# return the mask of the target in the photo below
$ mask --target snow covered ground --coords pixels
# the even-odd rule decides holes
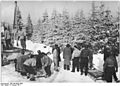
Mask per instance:
[[[83,76],[85,75],[81,76],[80,73],[81,72],[76,72],[74,73],[70,71],[64,70],[63,67],[63,53],[61,53],[61,56],[60,54],[62,62],[61,63],[60,71],[58,72],[53,71],[53,63],[52,66],[52,73],[53,73],[51,77],[47,78],[42,77],[38,78],[37,77],[35,82],[64,82],[62,83],[67,82],[82,82],[80,83],[84,82],[83,83],[87,82],[91,82],[91,83],[95,82],[90,76]],[[32,82],[27,79],[26,78],[26,77],[21,76],[19,73],[15,72],[14,65],[14,63],[10,63],[12,64],[4,66],[2,68],[2,82]],[[32,50],[36,55],[37,51],[37,50],[41,50],[41,51],[46,53],[48,52],[52,52],[52,48],[43,44],[34,43],[30,41],[27,41],[27,49]],[[103,54],[96,54],[93,56],[93,60],[94,66],[95,68],[102,71],[103,69]],[[117,73],[118,78],[120,79],[120,58],[117,58],[118,63],[119,61],[118,66],[119,64],[119,69]],[[12,58],[17,56],[17,54],[12,54],[14,55],[9,56],[9,58]],[[16,46],[16,40],[14,45],[17,47],[21,48],[21,46]],[[102,83],[103,83],[103,81],[99,80],[96,82]],[[48,55],[52,58],[50,59],[54,59],[52,57],[52,54]],[[46,46],[46,48],[43,47]]]

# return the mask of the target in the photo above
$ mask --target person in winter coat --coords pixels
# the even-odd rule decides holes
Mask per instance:
[[[91,70],[93,67],[93,52],[94,52],[92,48],[92,46],[89,47],[90,52],[89,63],[90,64],[89,67]]]
[[[109,50],[109,54],[108,58],[106,58],[104,65],[104,76],[106,81],[108,82],[112,82],[112,78],[113,74],[117,72],[118,70],[118,66],[117,62],[114,57],[112,52],[110,51],[112,50]],[[116,80],[115,79],[115,81],[116,81]]]
[[[61,61],[60,54],[60,48],[56,43],[54,47],[52,50],[53,53],[54,49],[58,48],[57,49],[58,55],[58,63],[57,61],[58,65],[59,68],[59,62]]]
[[[79,64],[80,66],[79,62],[80,56],[80,51],[76,45],[74,46],[74,50],[72,54],[72,63],[73,61],[72,67],[72,71],[70,72],[75,72],[75,68],[77,67],[77,71],[79,72]]]
[[[85,76],[87,76],[88,70],[88,64],[90,56],[90,52],[91,52],[88,48],[88,43],[85,43],[85,47],[84,45],[85,48],[81,50],[80,57],[80,63],[81,75],[83,75],[83,70],[85,67]]]
[[[110,46],[106,45],[104,47],[104,63],[105,61],[109,55],[108,49],[110,49],[108,47]]]
[[[46,73],[46,77],[52,76],[51,75],[51,69],[52,59],[48,56],[46,55],[48,54],[42,53],[43,57],[41,58],[42,66],[43,70],[44,69]]]
[[[8,28],[5,27],[5,32],[4,33],[6,45],[6,48],[9,49],[12,47],[11,41],[10,30],[9,32]]]
[[[109,55],[106,59],[104,65],[104,79],[108,82],[112,82],[112,75],[117,83],[118,81],[119,83],[119,81],[116,75],[116,72],[118,72],[118,66],[116,58],[114,56],[114,52],[112,52],[112,47],[109,47],[108,51]]]
[[[53,56],[54,68],[55,71],[58,71],[58,47],[56,45],[53,50]]]
[[[15,71],[20,72],[22,76],[23,72],[24,74],[25,72],[23,65],[24,61],[29,58],[29,55],[24,55],[25,51],[23,50],[22,49],[15,60]]]
[[[72,56],[72,52],[71,48],[69,44],[67,44],[63,51],[63,55],[64,63],[64,69],[67,70],[65,69],[70,70],[70,64],[72,63],[70,63]]]
[[[36,73],[35,69],[36,65],[36,57],[33,55],[31,55],[29,59],[28,59],[23,63],[24,65],[25,70],[27,74],[27,78],[30,78],[31,81],[35,81],[35,77],[34,76]]]
[[[20,40],[21,45],[23,49],[26,49],[26,34],[24,30],[23,30],[21,26],[20,29],[18,32],[18,40]]]
[[[42,54],[40,50],[37,51],[38,53],[36,60],[36,66],[37,70],[41,69],[42,67],[42,61],[41,63]]]
[[[60,53],[60,48],[57,44],[56,47],[57,45],[58,57],[58,68],[60,65],[59,64],[61,60]]]

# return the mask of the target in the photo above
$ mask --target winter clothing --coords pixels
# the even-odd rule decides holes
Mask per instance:
[[[106,60],[104,64],[104,77],[107,82],[112,82],[112,77],[113,75],[116,82],[118,79],[116,75],[116,70],[118,69],[118,65],[116,60],[112,55],[110,56],[106,59]]]
[[[16,59],[16,62],[15,67],[16,71],[24,73],[22,72],[25,72],[25,70],[23,66],[23,63],[30,57],[28,55],[24,55],[20,53],[19,53]]]
[[[81,75],[83,74],[83,70],[85,67],[85,75],[87,75],[88,71],[88,65],[90,54],[90,50],[87,48],[81,50],[80,59],[80,63]]]
[[[104,46],[104,62],[107,58],[108,56],[109,58],[109,54],[107,46]]]
[[[42,54],[38,54],[40,55],[37,55],[36,62],[36,68],[39,69],[40,68],[41,70],[42,66],[42,61],[41,63]]]
[[[72,51],[70,47],[65,47],[63,51],[63,55],[64,63],[64,67],[68,66],[67,67],[69,70],[69,68],[72,55]],[[65,67],[65,69],[66,69],[66,68]]]
[[[52,62],[51,58],[46,55],[45,55],[41,58],[42,66],[44,69],[46,73],[46,75],[50,76],[51,74],[51,66]]]
[[[52,62],[51,58],[46,55],[45,55],[41,58],[42,66],[44,67],[48,66],[52,64]]]
[[[93,50],[92,49],[88,49],[90,50],[90,55],[89,60],[90,68],[94,67],[93,66]]]
[[[24,63],[24,67],[27,73],[27,77],[31,77],[30,78],[31,81],[35,81],[35,77],[34,76],[36,73],[35,69],[34,69],[36,65],[36,58],[31,58],[27,59]]]
[[[23,49],[26,49],[26,35],[25,31],[21,30],[19,30],[18,33],[18,38],[20,39],[21,45]]]
[[[60,54],[60,49],[61,48],[57,47],[58,55],[58,68],[59,66],[59,62],[61,61]]]
[[[79,50],[76,48],[75,48],[72,54],[72,62],[73,60],[72,68],[72,72],[75,72],[75,67],[77,67],[77,71],[79,71],[79,62],[80,54],[80,50]]]
[[[11,46],[12,48],[11,39],[10,32],[7,30],[6,29],[4,35],[5,35],[6,47],[8,50]]]
[[[24,63],[24,65],[31,66],[31,67],[35,67],[36,65],[36,58],[29,58],[31,59],[27,59]]]
[[[58,52],[56,47],[53,51],[53,55],[54,67],[55,70],[58,70]]]
[[[5,35],[5,39],[10,39],[11,38],[10,33],[8,30],[5,30],[4,35]]]

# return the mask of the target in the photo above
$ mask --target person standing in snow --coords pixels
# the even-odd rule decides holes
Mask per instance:
[[[9,49],[12,47],[11,40],[10,32],[7,27],[5,27],[4,36],[5,36],[6,48]]]
[[[55,71],[58,71],[58,48],[56,44],[55,46],[52,51],[53,51],[53,56],[54,68]]]
[[[26,49],[26,34],[22,27],[21,26],[18,32],[18,41],[19,39],[22,47],[22,49]]]
[[[107,82],[112,82],[112,76],[114,76],[115,81],[118,82],[118,80],[117,75],[115,78],[114,74],[115,76],[117,71],[118,71],[118,66],[117,61],[114,57],[114,53],[113,55],[112,49],[113,48],[109,47],[109,52],[108,50],[109,54],[109,55],[106,59],[104,65],[104,77]]]
[[[80,51],[76,45],[74,46],[74,50],[72,54],[72,60],[73,62],[72,67],[72,71],[70,72],[75,72],[75,68],[77,67],[77,71],[79,72],[79,63],[80,55]]]
[[[72,56],[72,50],[69,44],[67,44],[63,51],[63,55],[64,63],[64,70],[67,70],[65,69],[70,70],[70,64],[72,63],[70,63]]]
[[[88,43],[85,43],[84,47],[85,48],[81,50],[80,57],[80,63],[81,75],[83,75],[83,70],[85,67],[85,76],[87,76],[88,70],[88,64],[90,56],[90,52],[91,52],[88,48]]]
[[[92,45],[90,45],[89,48],[90,52],[89,63],[90,64],[89,67],[91,70],[93,67],[93,52]]]
[[[58,56],[58,63],[57,61],[58,64],[58,68],[60,66],[59,63],[61,61],[60,52],[60,48],[56,43],[55,46],[52,51],[53,52],[55,48],[57,48]]]
[[[45,78],[46,77],[52,76],[51,75],[51,69],[52,59],[48,56],[46,55],[48,54],[42,53],[43,56],[42,56],[41,60],[42,64],[42,68],[45,70],[46,74]]]
[[[41,69],[42,67],[42,61],[41,63],[42,54],[40,50],[37,51],[38,53],[36,60],[36,66],[37,70]]]

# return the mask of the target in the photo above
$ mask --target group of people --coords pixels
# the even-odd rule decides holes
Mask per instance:
[[[35,81],[35,75],[37,75],[37,71],[44,70],[45,72],[45,77],[47,77],[51,76],[51,69],[52,59],[47,55],[48,53],[47,54],[43,52],[42,53],[39,49],[38,52],[38,53],[39,54],[35,55],[31,53],[26,55],[24,55],[25,51],[26,50],[22,49],[21,52],[20,52],[15,60],[15,71],[19,72],[21,75],[26,76],[28,77],[26,78],[32,80],[30,81]]]
[[[92,68],[92,62],[93,56],[93,52],[89,46],[87,42],[85,44],[80,47],[82,48],[80,48],[76,45],[75,44],[73,49],[68,43],[66,46],[63,51],[64,66],[64,69],[70,70],[71,60],[72,62],[72,71],[70,72],[75,72],[76,67],[77,68],[77,72],[79,72],[80,70],[82,76],[84,72],[83,71],[85,68],[85,73],[86,77],[88,73],[88,68]],[[89,65],[90,63],[90,67]]]
[[[76,68],[78,73],[80,70],[80,72],[82,76],[84,72],[86,77],[88,73],[88,69],[92,69],[93,68],[94,70],[93,63],[93,54],[94,52],[92,46],[91,47],[90,43],[86,42],[84,43],[80,46],[76,45],[74,45],[73,49],[70,44],[67,44],[65,48],[63,50],[63,54],[64,64],[63,66],[64,70],[70,70],[71,60],[72,62],[72,71],[70,72],[75,72],[75,70]],[[103,53],[104,55],[103,73],[103,80],[105,80],[107,82],[112,82],[112,76],[113,76],[115,81],[118,82],[119,82],[119,81],[116,75],[116,72],[118,72],[118,64],[117,59],[116,59],[119,54],[119,50],[116,48],[119,48],[115,45],[107,43],[104,47]],[[60,57],[57,58],[58,54],[57,56],[57,53],[53,53],[53,56],[56,56],[57,59]],[[54,62],[56,67],[56,62],[59,62],[59,60],[57,60],[55,61],[54,59]],[[56,48],[56,52],[58,49],[59,48]],[[55,59],[55,58],[56,57],[52,58]]]
[[[29,77],[31,81],[32,80],[35,80],[35,75],[37,70],[44,69],[46,73],[46,77],[52,76],[51,75],[51,67],[52,61],[54,64],[54,70],[58,72],[59,70],[60,62],[61,60],[60,55],[62,51],[61,51],[60,47],[56,44],[54,46],[52,50],[53,58],[53,62],[51,59],[48,55],[48,52],[47,54],[42,52],[39,49],[38,51],[38,55],[28,54],[29,55],[24,55],[26,47],[26,33],[22,30],[24,29],[20,28],[17,33],[17,41],[20,40],[22,48],[21,52],[19,53],[17,58],[15,60],[15,69],[16,71],[21,73],[21,75],[26,75],[28,79]],[[67,44],[65,48],[63,50],[63,54],[64,64],[63,66],[64,70],[70,70],[71,60],[72,62],[72,71],[70,72],[75,72],[76,67],[78,72],[80,71],[81,75],[83,75],[83,71],[85,68],[85,75],[89,74],[88,73],[88,69],[93,67],[93,57],[94,49],[92,49],[92,46],[88,45],[90,44],[86,42],[79,47],[78,45],[74,45],[72,48],[70,44]],[[103,73],[104,72],[103,76],[105,81],[110,82],[112,82],[112,75],[117,83],[119,81],[116,75],[116,73],[118,70],[118,66],[116,58],[118,56],[119,52],[118,48],[119,46],[119,44],[112,44],[109,43],[104,46],[103,55],[104,53],[104,63],[103,67],[104,69]],[[9,30],[5,26],[4,31],[4,36],[6,45],[6,49],[10,49],[13,46],[11,42],[11,35]],[[17,44],[18,46],[18,43]]]
[[[3,50],[8,50],[13,48],[14,43],[14,39],[17,39],[17,45],[18,47],[18,42],[20,39],[20,43],[22,47],[22,49],[26,49],[26,33],[24,29],[23,31],[23,27],[19,27],[18,31],[17,29],[13,30],[16,32],[14,33],[15,32],[10,32],[10,28],[6,26],[2,27],[3,29],[3,31],[1,33],[2,42],[2,46]]]

